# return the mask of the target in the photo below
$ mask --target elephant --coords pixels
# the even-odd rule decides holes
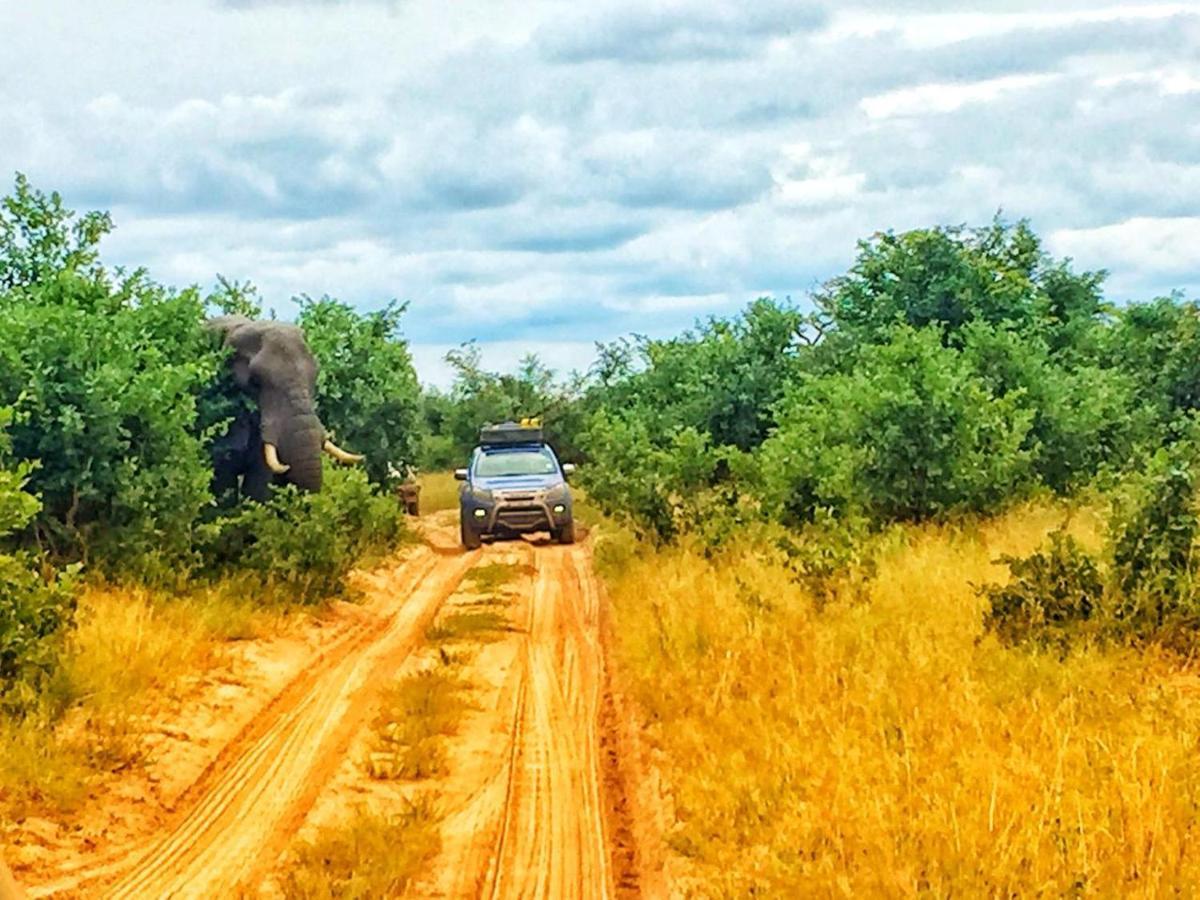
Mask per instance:
[[[290,483],[304,491],[319,492],[322,482],[322,451],[345,465],[361,462],[363,457],[338,448],[316,414],[315,389],[318,367],[299,326],[275,321],[260,321],[233,314],[208,319],[206,328],[221,335],[226,346],[232,350],[231,365],[235,383],[256,401],[256,409],[240,413],[214,448],[214,494],[219,498],[235,493],[261,501],[268,499],[271,484]]]

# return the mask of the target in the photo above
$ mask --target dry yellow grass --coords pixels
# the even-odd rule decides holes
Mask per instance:
[[[431,472],[422,474],[418,479],[421,486],[420,503],[420,510],[423,515],[429,514],[445,510],[458,508],[460,483],[454,479],[454,473],[450,472]]]
[[[140,754],[140,716],[154,695],[171,690],[183,677],[212,665],[212,657],[222,641],[260,634],[277,626],[283,613],[261,609],[252,597],[241,597],[230,591],[214,589],[181,597],[160,594],[143,589],[91,587],[80,598],[77,629],[71,632],[61,668],[43,699],[43,706],[22,720],[0,719],[0,818],[30,809],[69,808],[84,798],[93,775],[131,763]]]
[[[414,804],[392,815],[372,811],[365,807],[355,810],[349,821],[322,829],[313,840],[298,846],[284,874],[280,885],[283,895],[291,900],[371,900],[375,898],[404,896],[406,888],[439,849],[436,815],[429,804]]]
[[[1004,577],[998,554],[1031,552],[1065,517],[1062,509],[1033,505],[973,528],[911,528],[895,535],[863,597],[836,601],[820,610],[777,563],[746,550],[714,563],[684,549],[622,555],[619,537],[610,538],[608,578],[615,610],[619,669],[642,710],[673,804],[675,824],[668,837],[686,892],[696,896],[897,896],[1188,895],[1200,884],[1200,845],[1194,840],[1200,801],[1200,683],[1167,657],[1118,649],[1084,649],[1064,659],[1001,646],[981,626],[983,606],[972,585]],[[1099,522],[1075,515],[1071,529],[1085,544],[1095,545]]]

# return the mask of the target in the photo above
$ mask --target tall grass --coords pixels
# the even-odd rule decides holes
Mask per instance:
[[[303,843],[295,850],[294,859],[282,875],[281,888],[284,896],[298,900],[371,900],[382,897],[400,897],[425,864],[435,855],[439,847],[436,815],[429,804],[416,802],[389,816],[363,806],[354,810],[348,821],[325,827],[310,841]]]
[[[667,838],[683,873],[681,888],[696,896],[1058,895],[1079,892],[1103,895],[1189,893],[1200,880],[1200,847],[1194,839],[1200,799],[1200,684],[1167,655],[1085,647],[1065,656],[1007,648],[982,630],[984,607],[974,585],[1004,578],[998,555],[1029,553],[1065,518],[1060,509],[1033,505],[978,526],[913,528],[895,533],[874,575],[858,593],[819,604],[789,577],[781,562],[748,546],[709,560],[685,547],[654,551],[608,536],[598,548],[615,608],[617,661],[658,748],[676,822]],[[1096,545],[1099,522],[1076,516],[1070,530],[1086,545]]]
[[[62,662],[38,705],[26,718],[0,718],[0,818],[19,816],[32,808],[43,812],[69,809],[84,799],[96,774],[126,766],[139,760],[147,703],[176,687],[182,677],[210,666],[221,642],[265,633],[279,624],[281,611],[262,608],[255,598],[221,587],[175,596],[140,588],[92,587],[80,599],[77,628],[70,634]]]

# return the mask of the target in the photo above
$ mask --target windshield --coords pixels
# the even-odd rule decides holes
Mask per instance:
[[[494,452],[481,455],[476,464],[475,474],[479,477],[525,476],[555,474],[558,470],[555,459],[549,450],[544,448],[539,450],[529,450]]]

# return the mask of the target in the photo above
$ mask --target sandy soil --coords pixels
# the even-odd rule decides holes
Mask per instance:
[[[524,578],[511,611],[512,629],[505,638],[484,648],[473,663],[473,680],[483,685],[480,711],[469,719],[453,746],[452,775],[438,788],[447,815],[443,824],[443,853],[416,894],[431,897],[605,898],[617,895],[608,842],[610,828],[600,753],[600,706],[604,684],[597,601],[586,548],[502,544],[485,548],[485,560],[523,563],[532,574]]]
[[[636,846],[647,825],[641,818],[636,768],[623,764],[624,748],[634,746],[605,667],[602,601],[586,544],[566,547],[531,541],[497,543],[468,554],[457,548],[455,522],[444,512],[425,520],[426,545],[363,580],[369,597],[364,606],[341,612],[317,643],[309,636],[248,646],[242,672],[196,692],[172,723],[163,723],[152,763],[97,797],[90,816],[104,827],[88,841],[42,842],[44,857],[21,873],[31,896],[200,897],[279,895],[271,872],[286,864],[288,847],[366,796],[377,803],[412,793],[412,787],[374,784],[364,774],[361,759],[380,688],[421,662],[427,629],[440,613],[481,602],[463,583],[471,567],[498,562],[519,565],[520,577],[504,588],[510,627],[473,647],[464,668],[473,693],[473,708],[448,744],[446,775],[421,785],[442,810],[442,852],[412,894],[427,897],[597,898],[663,895]]]

